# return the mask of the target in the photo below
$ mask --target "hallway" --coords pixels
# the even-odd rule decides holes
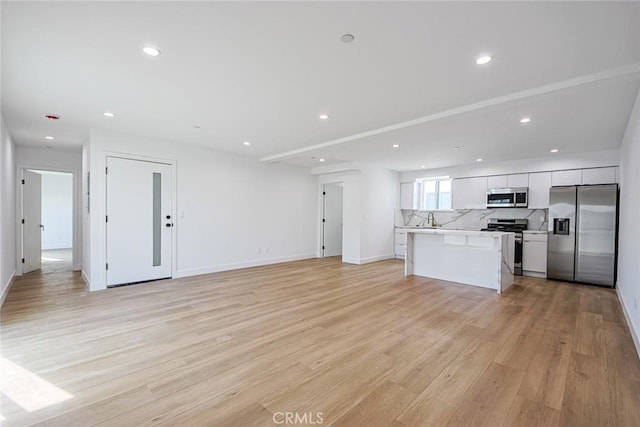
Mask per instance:
[[[72,270],[72,248],[65,249],[43,250],[42,253],[42,268],[41,274],[64,273]]]

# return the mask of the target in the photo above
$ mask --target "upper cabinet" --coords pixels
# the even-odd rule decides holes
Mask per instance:
[[[419,209],[417,193],[418,189],[418,182],[410,182],[408,183],[400,183],[400,208],[408,210],[415,210]]]
[[[544,209],[549,207],[549,190],[552,185],[552,172],[540,172],[536,173],[532,173],[528,174],[528,209]]]
[[[568,170],[556,171],[552,172],[552,186],[559,186],[582,185],[582,174],[584,172],[580,169],[575,170]]]
[[[507,187],[511,188],[524,187],[529,187],[529,174],[525,173],[523,174],[517,174],[507,175]]]
[[[527,187],[529,179],[527,172],[523,174],[499,175],[487,177],[487,183],[488,189],[505,188]]]
[[[508,186],[507,181],[507,175],[498,175],[496,176],[489,176],[488,179],[488,189],[502,188],[506,188]]]
[[[528,187],[528,209],[547,209],[549,205],[549,189],[554,186],[609,184],[618,182],[618,167],[602,167],[598,168],[579,169],[491,176],[453,179],[452,209],[486,209],[486,195],[487,189]],[[402,183],[401,188],[401,209],[419,209],[417,199],[420,191],[416,183]]]
[[[453,179],[453,198],[452,209],[484,209],[486,206],[486,194],[488,187],[488,177],[476,177],[472,178]]]
[[[586,185],[595,184],[607,184],[616,183],[616,167],[608,167],[606,168],[600,168],[584,169],[582,177],[582,184]]]

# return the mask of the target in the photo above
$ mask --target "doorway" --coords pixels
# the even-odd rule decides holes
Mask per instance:
[[[21,188],[22,212],[21,219],[22,257],[21,255],[22,274],[40,270],[44,273],[52,273],[72,271],[73,265],[74,220],[73,216],[74,202],[74,182],[72,173],[30,169],[22,169]]]
[[[323,241],[322,243],[323,257],[342,256],[343,230],[343,183],[336,183],[334,184],[326,184],[323,188]]]
[[[106,282],[107,286],[117,286],[172,277],[172,250],[174,217],[173,208],[172,164],[107,156],[106,161]]]

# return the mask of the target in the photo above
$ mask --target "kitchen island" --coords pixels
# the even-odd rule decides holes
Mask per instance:
[[[415,275],[493,289],[501,293],[513,285],[514,251],[514,234],[506,232],[492,232],[438,229],[408,229],[407,234],[407,244],[405,262],[405,276]]]

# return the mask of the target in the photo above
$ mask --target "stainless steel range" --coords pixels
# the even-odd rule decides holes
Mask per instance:
[[[528,228],[528,219],[508,219],[490,218],[487,228],[482,229],[481,231],[492,231],[511,232],[515,233],[514,267],[514,275],[522,275],[523,231]]]

